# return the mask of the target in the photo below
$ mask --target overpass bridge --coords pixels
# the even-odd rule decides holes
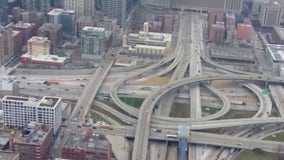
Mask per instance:
[[[176,134],[176,130],[167,130],[160,132],[156,132],[153,130],[151,130],[149,136],[149,140],[160,141],[169,141],[179,143],[180,149],[184,149],[184,154],[191,149],[185,149],[189,143],[210,146],[221,146],[233,148],[248,149],[252,149],[259,148],[266,151],[276,153],[284,153],[284,142],[279,142],[266,140],[262,140],[254,139],[250,138],[236,137],[229,135],[224,135],[211,133],[191,131],[186,139],[184,136],[182,141],[177,137],[166,136],[169,134]],[[124,127],[118,126],[120,127],[113,127],[113,130],[98,128],[93,130],[94,133],[102,134],[117,135],[124,136],[134,140],[135,134],[135,127]],[[183,153],[180,154],[183,156]]]
[[[110,69],[112,65],[113,61],[109,61],[109,62],[98,67],[98,68],[89,80],[88,84],[87,85],[84,90],[75,106],[71,115],[71,121],[77,123],[81,124],[84,123],[84,117],[88,112],[91,105],[103,81]]]

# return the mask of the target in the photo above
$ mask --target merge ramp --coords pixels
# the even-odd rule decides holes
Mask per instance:
[[[112,61],[105,65],[99,66],[95,73],[93,74],[84,90],[75,106],[71,116],[71,121],[73,121],[83,123],[84,119],[84,115],[86,115],[100,87],[103,82],[103,81],[106,76],[112,65],[113,61]]]

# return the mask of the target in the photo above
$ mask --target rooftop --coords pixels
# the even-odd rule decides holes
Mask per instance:
[[[29,98],[14,96],[6,96],[2,98],[4,99],[2,100],[9,100],[22,101],[30,101],[30,99]]]
[[[247,49],[233,48],[235,49],[229,48],[219,48],[211,47],[210,50],[210,56],[214,58],[218,58],[231,60],[248,61],[254,62],[255,60],[255,58],[251,50]]]
[[[23,55],[22,54],[21,58],[26,59],[24,58],[34,61],[43,62],[58,63],[63,64],[65,62],[66,58],[64,57],[60,57],[56,55],[46,55],[38,54],[34,55],[27,53]]]
[[[271,56],[274,62],[279,62],[283,63],[284,61],[284,45],[272,44],[268,44],[267,46],[267,50]]]
[[[39,105],[39,106],[44,107],[51,107],[58,106],[56,105],[60,102],[60,98],[56,97],[43,97],[40,102]]]
[[[65,12],[66,13],[73,13],[76,11],[70,10],[65,10],[60,8],[56,8],[52,10],[47,14],[50,15],[59,15]]]
[[[283,6],[284,5],[284,1],[282,0],[271,0],[270,3],[272,5],[276,5]]]
[[[141,48],[146,48],[159,50],[163,50],[167,47],[161,46],[146,45],[138,44],[134,47]]]
[[[35,36],[31,37],[28,41],[29,42],[40,42],[41,43],[49,41],[47,37],[44,37]]]
[[[93,18],[90,16],[82,16],[78,17],[76,21],[79,22],[88,22],[93,21]]]
[[[0,155],[1,159],[6,160],[15,160],[19,155],[19,153],[7,151],[0,151]]]
[[[57,24],[49,23],[45,23],[38,29],[41,30],[56,30],[62,27],[62,24]]]
[[[56,8],[52,10],[47,14],[50,15],[59,15],[65,10],[62,9]]]
[[[96,150],[100,150],[104,151],[108,150],[111,144],[109,142],[105,137],[105,136],[97,134],[91,134],[88,138],[87,134],[89,133],[76,132],[72,132],[67,139],[64,144],[64,148],[72,148],[85,149],[89,151]]]
[[[33,23],[27,23],[20,21],[18,21],[15,25],[15,27],[22,28],[28,28],[33,26],[35,24]]]
[[[6,96],[1,99],[3,100],[10,100],[17,101],[34,102],[38,103],[38,106],[43,107],[56,107],[61,100],[62,99],[58,97],[54,97],[46,96],[40,99],[38,99],[34,97],[28,97],[12,96]]]
[[[143,31],[141,31],[137,34],[135,33],[131,33],[130,32],[129,37],[135,37],[139,39],[139,40],[150,41],[165,42],[171,42],[171,36],[172,36],[171,34],[163,33],[149,32],[147,33]]]
[[[21,33],[20,31],[13,30],[12,32],[12,36],[14,36],[18,34],[22,34]]]
[[[89,31],[100,32],[104,32],[105,30],[105,28],[95,27],[91,27],[85,26],[83,29],[83,31]]]
[[[42,144],[46,137],[49,132],[51,132],[51,127],[50,127],[47,125],[42,124],[34,122],[30,122],[22,131],[22,134],[15,138],[14,141],[16,143],[33,144]]]

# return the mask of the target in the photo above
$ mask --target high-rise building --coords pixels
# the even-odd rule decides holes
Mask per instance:
[[[85,26],[91,27],[95,27],[96,26],[96,22],[94,18],[89,16],[82,16],[76,19],[76,26],[75,24],[76,31],[76,35],[77,37],[81,37],[82,31]]]
[[[21,50],[23,45],[21,32],[19,31],[13,30],[12,33],[13,43],[13,47],[14,55],[19,54]]]
[[[14,54],[14,48],[13,44],[14,45],[13,41],[12,30],[11,28],[1,27],[0,28],[0,63],[2,64],[12,57]]]
[[[104,28],[90,27],[84,27],[82,31],[81,40],[81,52],[83,57],[94,58],[102,58],[105,48],[105,30]]]
[[[36,36],[32,37],[32,38],[28,40],[27,46],[28,50],[28,53],[32,55],[49,55],[50,53],[50,47],[51,43],[50,40],[49,41],[47,37],[39,37]]]
[[[261,5],[266,4],[267,4],[271,1],[269,0],[253,0],[252,7],[251,18],[255,20],[258,20],[261,9]]]
[[[212,11],[208,12],[208,35],[210,32],[211,26],[217,22],[218,21],[224,21],[224,12],[220,11]]]
[[[38,36],[43,37],[48,37],[51,42],[51,46],[54,47],[56,47],[60,45],[62,41],[62,24],[54,24],[50,23],[46,23],[42,25],[38,30]]]
[[[44,23],[44,14],[41,12],[30,11],[28,12],[23,12],[22,14],[22,18],[23,22],[29,23],[33,23],[35,24],[35,28],[32,34],[34,35],[39,27],[43,25]]]
[[[64,10],[62,9],[56,9],[58,8],[54,9],[49,12],[48,12],[47,16],[48,14],[48,19],[49,23],[58,24],[62,23],[61,22],[61,15]]]
[[[48,15],[49,23],[58,24],[62,24],[62,29],[64,33],[73,34],[74,34],[75,22],[75,12],[71,10],[55,9],[54,9],[48,13]]]
[[[23,160],[40,160],[45,159],[53,143],[52,132],[52,130],[50,126],[38,123],[33,122],[26,125],[21,134],[15,135],[15,136],[12,143],[13,143],[14,150],[20,154],[20,159]]]
[[[13,7],[12,10],[13,22],[15,22],[22,21],[22,17],[21,14],[23,11],[21,8],[17,7]]]
[[[226,27],[233,26],[235,26],[236,20],[234,13],[225,13],[225,17],[224,18],[226,19],[224,19]]]
[[[244,0],[225,0],[225,4],[224,9],[227,10],[240,11],[242,6],[242,1]]]
[[[169,33],[171,33],[173,29],[174,20],[174,16],[169,14],[166,14],[164,17],[164,32]]]
[[[241,11],[242,7],[243,0],[213,0],[215,1],[209,0],[172,0],[171,3],[171,8],[185,9],[196,10],[208,11],[217,10],[224,10],[237,11]],[[140,1],[144,1],[146,0],[142,0]],[[149,1],[151,0],[147,0]]]
[[[63,32],[68,34],[70,35],[74,35],[75,33],[75,11],[71,10],[67,10],[63,12],[62,12],[61,16],[61,20],[62,28]]]
[[[9,1],[5,0],[0,0],[0,25],[2,24],[3,26],[7,24],[8,22],[8,6],[7,2]]]
[[[259,21],[261,25],[266,27],[279,26],[279,25],[284,23],[284,4],[280,3],[280,2],[274,1],[267,4],[267,3],[261,5],[261,8],[259,16]]]
[[[102,5],[102,9],[103,15],[108,17],[112,19],[117,19],[117,21],[118,25],[123,26],[124,26],[126,18],[126,0],[103,0],[101,1]]]
[[[22,5],[25,10],[32,11],[38,11],[47,12],[51,9],[51,5],[50,0],[20,0],[22,1]]]
[[[105,28],[105,30],[113,32],[112,33],[112,38],[113,40],[116,39],[118,26],[117,25],[117,21],[116,19],[112,19],[107,17],[104,17],[103,21],[100,23],[99,23],[98,27]]]
[[[171,8],[171,0],[141,0],[141,3],[139,3],[143,6],[151,6],[158,7],[167,8]]]
[[[213,43],[219,44],[217,45],[223,44],[223,43],[225,40],[225,30],[224,23],[222,22],[219,23],[218,21],[216,24],[211,25],[211,27],[209,35],[209,40]]]
[[[17,96],[6,96],[1,99],[4,119],[4,126],[23,127],[24,127],[31,122],[36,122],[48,125],[52,128],[54,134],[56,134],[60,127],[62,121],[61,116],[61,98],[57,97],[52,97],[46,96],[40,99],[33,98],[29,98]]]
[[[56,55],[51,55],[50,52],[51,43],[50,40],[49,41],[47,37],[37,37],[33,36],[28,42],[28,51],[27,53],[22,55],[20,59],[21,62],[27,64],[38,64],[48,66],[54,66],[58,67],[62,66],[65,62],[66,58],[64,57],[60,57]]]
[[[89,16],[94,17],[95,15],[95,0],[63,0],[63,8],[67,10],[74,10],[77,17],[78,16]]]
[[[35,24],[31,23],[27,23],[20,21],[16,23],[13,27],[13,29],[21,32],[21,36],[23,45],[26,45],[28,40],[32,37],[35,29]]]

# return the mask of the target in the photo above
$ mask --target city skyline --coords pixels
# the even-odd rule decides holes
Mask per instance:
[[[283,15],[284,5],[283,1],[257,0],[218,0],[214,1],[204,0],[161,0],[60,0],[0,0],[0,97],[1,101],[0,114],[0,158],[7,160],[57,160],[61,159],[80,160],[100,159],[105,160],[197,160],[217,159],[222,160],[272,159],[284,159],[284,117],[283,103],[284,99],[284,40]]]

